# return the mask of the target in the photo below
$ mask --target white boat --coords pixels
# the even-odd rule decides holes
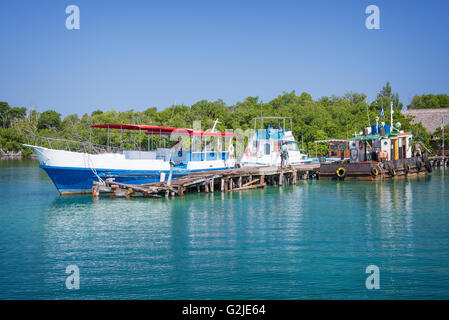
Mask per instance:
[[[254,134],[250,139],[243,155],[238,162],[238,166],[244,167],[265,166],[281,166],[281,160],[280,151],[283,144],[286,143],[288,150],[288,160],[287,164],[291,165],[298,164],[311,163],[314,161],[305,154],[301,152],[295,139],[292,132],[292,119],[288,117],[259,117],[254,118],[255,122]],[[264,128],[264,120],[282,120],[283,124],[279,123],[270,123],[267,128]],[[286,120],[290,120],[290,130],[285,130]],[[260,127],[258,127],[258,119],[260,122]]]
[[[109,152],[97,154],[55,149],[29,144],[24,145],[33,148],[38,158],[41,168],[45,170],[61,194],[82,193],[88,193],[92,191],[93,182],[108,179],[113,179],[118,182],[132,184],[142,184],[161,181],[166,181],[170,178],[175,179],[191,172],[209,170],[229,169],[235,167],[235,160],[233,156],[233,146],[226,150],[221,150],[223,145],[232,146],[233,133],[226,133],[195,131],[191,129],[138,125],[115,124],[93,125],[92,127],[114,129],[127,130],[138,130],[148,135],[155,135],[186,136],[190,138],[189,150],[183,150],[182,141],[171,148],[159,148],[149,151],[138,150],[115,152]],[[193,138],[199,138],[199,151],[192,142]],[[217,148],[213,149],[210,142],[212,140],[217,143]],[[205,143],[209,140],[209,144]]]

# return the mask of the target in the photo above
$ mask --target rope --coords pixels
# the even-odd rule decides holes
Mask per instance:
[[[89,167],[94,174],[98,179],[99,182],[103,185],[105,185],[105,183],[103,179],[99,176],[95,168],[92,160],[90,156],[90,154],[87,154],[88,159],[88,163]]]

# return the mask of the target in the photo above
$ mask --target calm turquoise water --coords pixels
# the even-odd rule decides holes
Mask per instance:
[[[104,198],[94,202],[90,196],[75,196],[59,197],[52,183],[34,161],[0,161],[0,299],[255,299],[396,299],[449,298],[449,172],[436,169],[431,176],[402,180],[375,182],[302,181],[296,186],[227,194],[189,195],[181,199],[114,199]],[[370,263],[380,267],[380,290],[365,289],[365,269]],[[80,270],[80,290],[69,290],[65,288],[66,266],[76,264]]]

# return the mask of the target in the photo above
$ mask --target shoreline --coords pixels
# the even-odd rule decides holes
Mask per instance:
[[[0,150],[0,160],[13,160],[32,159],[37,159],[37,156],[33,153],[32,153],[28,155],[23,155],[21,150],[17,152],[8,151],[6,152],[1,149]]]

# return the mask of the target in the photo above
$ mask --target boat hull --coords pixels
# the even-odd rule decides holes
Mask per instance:
[[[124,154],[115,154],[111,153],[99,154],[91,154],[45,148],[31,145],[25,145],[34,149],[40,163],[40,167],[46,172],[60,193],[61,194],[74,194],[91,193],[94,181],[112,179],[117,182],[128,184],[143,184],[163,181],[167,181],[170,173],[170,163],[161,159],[127,159]],[[172,181],[178,178],[193,172],[200,171],[221,170],[234,168],[236,162],[232,159],[224,160],[218,159],[216,160],[190,161],[187,163],[181,163],[175,164],[172,170]]]
[[[58,167],[41,165],[41,167],[48,175],[61,195],[91,193],[94,181],[99,181],[99,177],[104,180],[111,178],[118,182],[128,184],[143,184],[163,181],[167,181],[170,172],[163,170],[127,170],[95,169],[95,171],[89,168],[63,167]],[[172,178],[173,180],[186,175],[192,172],[201,171],[223,170],[229,168],[219,168],[195,170],[189,170],[182,168],[175,168],[172,172]]]
[[[281,167],[281,162],[279,161],[274,163],[264,162],[241,162],[239,163],[240,167],[251,167],[270,166],[276,166]],[[292,162],[288,162],[287,166],[288,165],[293,165],[310,164],[314,163],[313,159],[306,159],[308,160],[304,160]]]
[[[376,180],[386,178],[403,178],[407,176],[411,176],[422,173],[431,172],[431,167],[419,158],[411,158],[407,159],[386,161],[382,163],[371,161],[367,162],[345,163],[322,163],[320,166],[319,175],[319,179],[346,180]]]
[[[164,171],[152,170],[135,170],[137,171],[123,170],[96,169],[97,176],[92,169],[88,168],[64,167],[46,166],[41,164],[41,168],[45,171],[61,194],[71,194],[88,193],[92,192],[93,181],[99,181],[98,175],[101,179],[105,179],[113,177],[115,181],[123,183],[143,184],[160,181],[161,173]]]

